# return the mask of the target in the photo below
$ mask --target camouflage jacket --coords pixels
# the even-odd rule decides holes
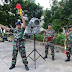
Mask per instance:
[[[15,28],[12,29],[11,27],[10,32],[14,33],[13,34],[13,37],[16,42],[17,39],[22,40],[23,39],[23,35],[25,28],[23,27],[19,29]]]
[[[53,44],[53,41],[49,41],[47,42],[48,38],[49,37],[53,36],[54,38],[55,34],[55,30],[52,29],[50,30],[47,29],[44,34],[45,38],[45,42],[46,42],[50,45],[51,44]]]
[[[66,36],[67,42],[68,47],[72,47],[72,32],[71,32]]]

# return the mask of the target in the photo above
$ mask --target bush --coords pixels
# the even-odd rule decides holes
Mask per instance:
[[[13,38],[13,35],[11,35],[10,38]]]
[[[65,37],[67,37],[63,34],[59,34],[61,35],[56,35],[55,39],[53,40],[54,44],[61,45],[63,46],[64,45]],[[38,33],[36,35],[35,33],[35,38],[36,36],[35,40],[42,41],[43,41],[43,38],[44,36]],[[34,39],[34,35],[33,36],[32,34],[31,39]]]
[[[2,33],[4,34],[5,37],[6,35],[6,33]]]
[[[30,38],[30,37],[26,32],[24,36],[26,39]]]
[[[38,33],[36,35],[35,33],[35,38],[36,36],[35,40],[42,41],[43,41],[43,38],[44,36]],[[32,34],[31,39],[34,39],[34,35],[33,36]]]
[[[2,34],[0,34],[0,37],[2,37]]]
[[[65,37],[67,37],[63,34],[59,34],[61,35],[56,35],[56,38],[54,40],[54,44],[60,45],[64,45]]]

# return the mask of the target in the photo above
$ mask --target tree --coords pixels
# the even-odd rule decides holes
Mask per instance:
[[[21,19],[19,12],[16,8],[15,8],[17,3],[21,4],[22,10],[24,17],[26,15],[28,18],[28,22],[32,17],[36,17],[40,19],[41,16],[43,12],[42,8],[44,8],[39,5],[41,4],[36,5],[34,2],[30,2],[30,0],[26,1],[22,0],[11,0],[9,4],[8,3],[8,1],[6,0],[7,2],[6,3],[8,4],[4,4],[4,6],[1,6],[0,9],[0,13],[1,19],[0,23],[4,24],[5,25],[10,25],[10,24],[14,26],[15,28],[15,24],[18,19]]]
[[[39,4],[37,5],[34,3],[29,1],[31,0],[26,1],[20,0],[21,1],[17,0],[11,0],[13,1],[9,4],[10,8],[10,12],[14,14],[15,14],[15,16],[19,15],[17,14],[18,10],[16,9],[15,8],[17,3],[21,4],[24,15],[27,15],[29,21],[32,17],[36,17],[40,19],[41,16],[43,11],[42,9],[43,7],[42,8]]]
[[[61,1],[57,4],[54,3],[58,3],[54,1],[53,4],[54,5],[50,8],[52,9],[47,11],[51,11],[51,17],[47,18],[44,18],[44,22],[45,22],[43,26],[45,29],[47,26],[47,24],[45,28],[44,26],[47,20],[47,22],[49,22],[53,23],[53,27],[56,31],[60,31],[61,32],[63,27],[66,27],[67,32],[68,31],[68,27],[72,22],[72,21],[68,20],[68,19],[72,13],[72,0],[67,0],[65,1],[63,0]],[[46,12],[45,16],[48,16]],[[50,20],[52,21],[49,21]]]
[[[13,24],[14,22],[15,24],[14,16],[15,18],[15,16],[11,14],[9,14],[8,10],[9,12],[9,6],[5,4],[3,5],[5,6],[1,6],[0,4],[0,23],[4,25],[8,25],[8,27],[11,23],[11,20]],[[12,18],[13,18],[14,19],[12,19]]]
[[[48,23],[52,22],[50,18],[51,18],[51,11],[47,9],[44,11],[44,20],[43,18],[44,22],[44,23],[42,27],[46,29],[48,29]]]
[[[48,29],[48,25],[50,22],[51,24],[53,20],[52,16],[53,16],[55,11],[58,7],[57,4],[57,0],[54,0],[53,2],[53,6],[51,6],[51,10],[46,9],[44,12],[44,20],[43,18],[44,22],[44,23],[42,27],[46,29]]]

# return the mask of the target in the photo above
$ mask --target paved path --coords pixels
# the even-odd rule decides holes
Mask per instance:
[[[34,63],[28,56],[28,60],[29,64],[28,65],[30,70],[27,72],[72,72],[72,57],[70,62],[66,62],[64,61],[66,58],[65,54],[60,52],[56,52],[55,50],[55,61],[52,61],[51,58],[50,50],[49,49],[49,54],[47,59],[46,60],[45,62],[41,57],[36,61],[36,70],[35,67]],[[26,72],[25,68],[22,62],[22,60],[19,53],[18,54],[16,66],[14,69],[10,70],[9,69],[10,65],[11,66],[12,52],[12,48],[13,50],[12,46],[12,42],[0,42],[0,72]],[[26,53],[27,55],[33,50],[34,46],[35,45],[31,42],[26,42],[25,46],[26,48]],[[36,48],[40,54],[44,57],[45,55],[44,51],[44,49],[45,51],[44,46],[36,45]],[[34,58],[34,54],[33,52],[30,56],[33,58]],[[38,57],[38,55],[36,52],[36,57]]]

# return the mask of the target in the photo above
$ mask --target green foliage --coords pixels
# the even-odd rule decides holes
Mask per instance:
[[[13,35],[10,35],[10,38],[13,38]]]
[[[5,0],[6,3],[11,2],[11,0]]]
[[[50,18],[51,18],[51,11],[47,9],[44,11],[44,19],[43,19],[45,23],[44,23],[42,27],[46,29],[48,28],[48,23],[52,22]]]
[[[0,32],[0,37],[2,37],[2,34]]]
[[[54,44],[58,45],[62,45],[63,47],[66,36],[63,34],[59,34],[61,35],[56,35],[55,39],[53,40]],[[39,41],[43,41],[43,38],[44,36],[38,33],[36,35],[35,33],[35,38],[36,36],[35,40]],[[32,34],[31,39],[34,39],[34,34],[33,36]]]
[[[23,15],[27,15],[28,19],[27,24],[32,17],[36,17],[40,19],[41,16],[43,11],[42,8],[44,7],[40,6],[40,4],[37,5],[33,2],[31,2],[35,0],[30,0],[26,1],[22,0],[10,0],[10,1],[9,5],[8,2],[9,0],[5,0],[5,1],[7,4],[2,5],[4,6],[0,5],[0,23],[4,25],[8,25],[6,26],[13,25],[11,26],[15,27],[15,24],[18,19],[21,19],[20,14],[18,12],[20,11],[15,8],[17,3],[21,4],[22,9],[23,13]]]
[[[72,14],[71,16],[72,12],[72,0],[65,0],[67,1],[63,0],[62,0],[58,3],[57,4],[57,0],[54,0],[53,3],[52,7],[51,5],[51,10],[46,9],[44,13],[44,20],[43,18],[44,22],[44,23],[42,27],[46,29],[48,28],[48,23],[52,23],[53,25],[53,30],[54,28],[57,33],[57,31],[62,32],[62,28],[65,27],[66,27],[67,30],[68,28],[68,26],[72,24],[71,17],[72,19]],[[69,17],[69,21],[68,19]]]
[[[43,41],[43,38],[44,36],[38,33],[36,34],[35,35],[35,40],[42,41]],[[32,34],[31,39],[34,39],[34,35],[33,36]]]
[[[60,45],[64,45],[65,37],[67,37],[63,34],[59,34],[61,35],[56,35],[56,38],[54,40],[54,44]]]
[[[4,34],[5,37],[6,35],[6,33],[2,33]]]
[[[54,19],[54,21],[52,21],[53,26],[52,27],[55,31],[55,32],[59,31],[57,32],[62,32],[62,28],[60,24],[61,20],[59,19]]]
[[[29,38],[29,36],[26,32],[24,36],[24,37]]]

